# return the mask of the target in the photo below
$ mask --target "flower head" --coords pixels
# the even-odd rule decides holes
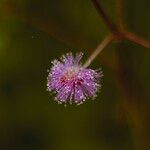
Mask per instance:
[[[77,104],[81,104],[86,99],[91,97],[95,97],[98,90],[101,86],[99,82],[102,76],[102,71],[97,71],[90,69],[84,68],[80,62],[81,59],[83,55],[83,53],[76,54],[75,58],[72,54],[73,53],[69,53],[65,55],[59,60],[54,60],[52,63],[53,65],[49,73],[47,80],[47,87],[48,91],[52,91],[56,93],[56,95],[55,100],[59,102],[60,103],[65,103],[70,102],[70,103],[74,102]]]

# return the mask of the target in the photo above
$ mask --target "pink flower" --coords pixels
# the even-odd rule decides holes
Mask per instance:
[[[75,58],[72,54],[73,53],[69,53],[62,57],[60,61],[56,60],[55,59],[52,63],[53,65],[49,73],[47,80],[47,87],[48,91],[52,91],[57,94],[56,95],[55,100],[59,102],[60,103],[64,103],[71,102],[69,103],[75,102],[76,104],[80,104],[88,98],[95,97],[98,90],[101,86],[101,84],[99,82],[102,76],[102,71],[96,71],[92,69],[88,69],[83,67],[80,62],[81,59],[83,55],[82,53],[76,54]]]

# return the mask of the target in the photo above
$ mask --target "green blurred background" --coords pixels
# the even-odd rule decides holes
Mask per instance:
[[[104,77],[102,83],[102,89],[95,101],[89,100],[82,105],[78,106],[67,106],[59,105],[53,101],[54,97],[49,94],[46,90],[46,85],[47,69],[51,67],[51,62],[54,58],[58,58],[63,54],[71,51],[73,52],[84,51],[84,62],[97,45],[105,36],[109,32],[103,21],[97,14],[90,0],[0,0],[0,149],[3,150],[146,150],[150,149],[150,100],[150,50],[130,42],[126,41],[113,43],[104,50],[91,65],[92,69],[102,67],[104,73]],[[150,0],[124,0],[124,18],[127,25],[128,29],[145,38],[150,38],[150,22],[149,18]],[[116,13],[117,0],[101,0],[102,4],[107,11],[113,21],[117,23],[117,11]]]

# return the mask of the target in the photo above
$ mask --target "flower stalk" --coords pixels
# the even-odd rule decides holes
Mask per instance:
[[[115,38],[114,34],[109,34],[111,35],[107,35],[104,39],[98,46],[88,59],[85,63],[84,66],[84,68],[88,67],[91,63],[98,55],[107,45],[115,39]]]

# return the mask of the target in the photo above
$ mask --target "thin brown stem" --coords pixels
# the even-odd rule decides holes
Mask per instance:
[[[122,34],[123,38],[124,38],[137,44],[142,46],[146,48],[150,48],[150,41],[146,41],[146,40],[132,33],[127,31],[123,31]]]
[[[122,31],[125,27],[123,26],[125,26],[123,18],[124,18],[124,0],[116,0],[116,7],[117,15],[117,19],[118,29],[119,27]]]
[[[85,62],[84,66],[85,68],[89,66],[91,63],[96,57],[96,55],[97,57],[99,53],[111,42],[115,39],[115,36],[112,34],[108,35],[104,38],[104,39],[98,46],[95,50],[91,55],[87,61]]]
[[[112,22],[103,8],[100,2],[97,1],[99,0],[91,0],[94,6],[98,13],[102,18],[104,21],[106,25],[110,30],[116,37],[116,38],[121,39],[126,39],[133,42],[146,48],[150,48],[150,42],[145,40],[142,38],[124,29],[122,17],[122,15],[121,13],[119,17],[120,17],[119,21],[120,19],[120,27],[118,24],[118,26],[112,23]],[[122,2],[121,0],[117,0],[120,2],[120,6],[117,7],[120,7],[118,12],[122,13]]]
[[[116,32],[116,27],[112,22],[105,11],[100,3],[96,0],[91,0],[94,6],[98,13],[102,18],[107,27],[109,28],[111,32]]]

